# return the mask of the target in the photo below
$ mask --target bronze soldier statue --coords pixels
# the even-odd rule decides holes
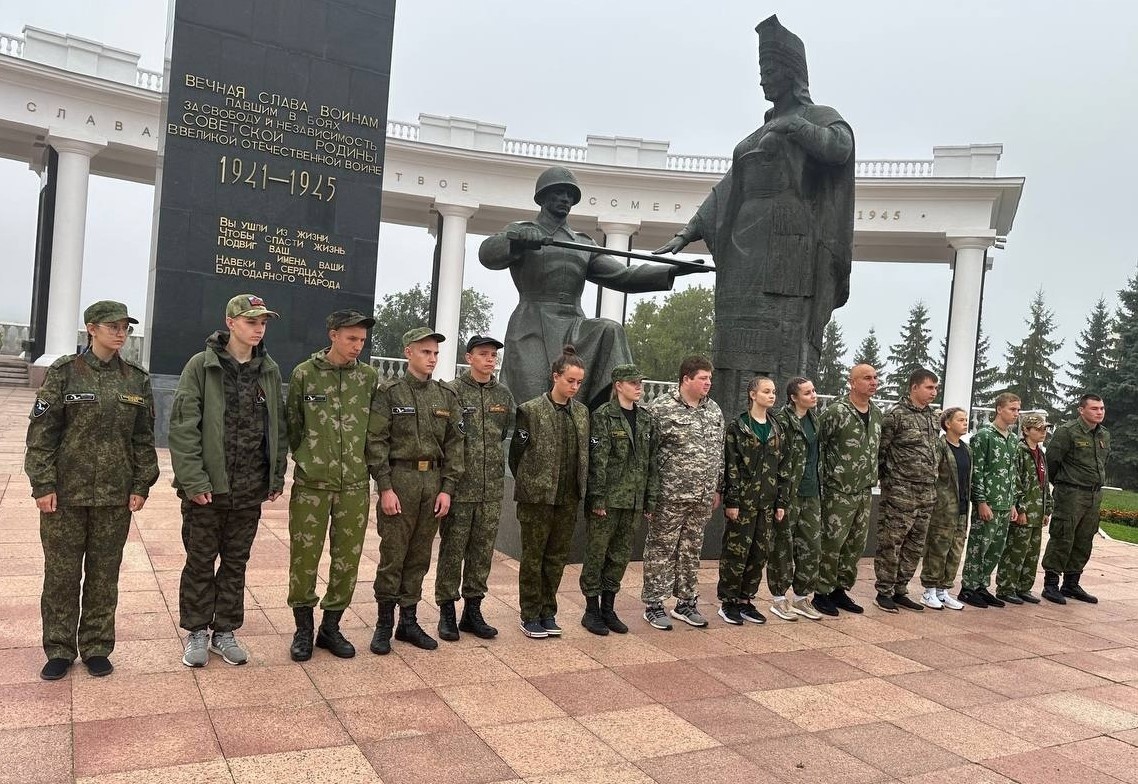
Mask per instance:
[[[854,176],[854,140],[851,128],[833,108],[813,104],[809,94],[804,43],[771,16],[757,26],[763,95],[775,105],[765,114],[765,124],[735,146],[731,167],[683,230],[655,253],[677,252],[695,240],[704,239],[716,264],[714,360],[716,379],[713,395],[724,411],[744,407],[746,385],[756,373],[780,379],[815,376],[823,331],[834,310],[848,300],[853,238]]]
[[[562,346],[572,343],[587,366],[584,385],[576,398],[593,408],[608,399],[611,373],[614,367],[633,362],[622,326],[608,319],[586,318],[580,303],[586,281],[627,293],[669,290],[677,275],[708,271],[691,266],[686,267],[645,265],[628,266],[598,246],[596,253],[541,244],[547,240],[596,245],[588,235],[573,230],[565,221],[572,207],[581,200],[581,190],[573,173],[561,166],[544,170],[537,180],[534,199],[542,208],[536,220],[512,223],[502,232],[487,238],[480,247],[479,259],[487,269],[509,269],[521,298],[507,325],[501,379],[520,402],[534,398],[547,391],[550,365],[560,355]]]

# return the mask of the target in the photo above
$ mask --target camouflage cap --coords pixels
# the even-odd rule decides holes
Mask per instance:
[[[623,364],[613,368],[611,375],[612,382],[625,381],[638,381],[643,380],[644,374],[639,371],[636,365],[632,364]]]
[[[467,342],[465,350],[467,354],[476,347],[486,345],[492,345],[496,349],[500,349],[504,347],[503,343],[492,337],[483,335],[476,335],[470,337]]]
[[[327,329],[332,330],[352,326],[362,326],[369,329],[375,325],[375,319],[360,312],[352,309],[334,311],[326,319]]]
[[[102,300],[94,303],[85,309],[83,316],[84,324],[110,323],[126,319],[131,324],[139,324],[137,320],[129,316],[127,306],[119,302],[107,300]]]
[[[1021,430],[1032,428],[1044,427],[1049,428],[1053,426],[1047,422],[1045,415],[1037,413],[1029,413],[1021,416],[1019,422]]]
[[[249,294],[236,295],[226,305],[226,318],[270,316],[272,318],[278,318],[280,314],[268,309],[263,299],[255,295]]]
[[[436,332],[430,327],[424,326],[420,326],[407,331],[402,335],[402,342],[404,349],[411,344],[428,338],[437,340],[439,342],[445,341],[445,337],[441,334]]]

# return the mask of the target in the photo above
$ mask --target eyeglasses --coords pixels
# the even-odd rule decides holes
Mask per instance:
[[[133,333],[134,329],[133,325],[122,325],[110,323],[101,323],[97,325],[103,328],[112,334],[119,335],[130,335]]]

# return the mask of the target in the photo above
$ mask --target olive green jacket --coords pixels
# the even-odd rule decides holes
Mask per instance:
[[[883,414],[877,406],[870,402],[868,429],[848,397],[843,397],[829,404],[818,417],[819,475],[823,495],[834,493],[850,496],[859,495],[873,487],[878,482],[878,454],[882,428]]]
[[[557,419],[560,414],[546,393],[518,405],[516,425],[509,452],[509,466],[515,478],[514,500],[519,502],[554,505],[556,501],[562,450],[560,440],[561,426]],[[573,399],[569,399],[570,413],[577,434],[577,486],[582,492],[586,492],[589,468],[589,413],[587,407]]]
[[[374,436],[368,436],[372,400],[377,392],[378,372],[368,364],[357,361],[345,366],[337,366],[327,361],[327,348],[313,354],[294,369],[290,378],[286,402],[286,415],[289,443],[295,465],[294,478],[295,485],[334,492],[367,488],[369,483],[369,464],[377,462],[373,456],[369,461],[368,450],[375,450]]]
[[[878,470],[883,490],[892,484],[930,485],[934,483],[938,465],[937,447],[939,426],[937,413],[932,407],[918,408],[906,396],[883,415],[878,457]]]
[[[1047,446],[1046,459],[1052,481],[1058,484],[1073,485],[1086,488],[1101,488],[1106,482],[1106,465],[1110,451],[1110,434],[1101,424],[1092,431],[1080,417],[1058,426]]]
[[[145,370],[118,355],[105,364],[91,351],[59,358],[49,367],[29,418],[25,467],[35,499],[55,492],[60,506],[127,506],[130,495],[146,496],[159,475],[153,432],[154,409],[149,376]]]
[[[380,492],[392,489],[392,461],[434,461],[440,463],[441,492],[453,496],[464,471],[463,435],[460,429],[461,412],[457,396],[451,388],[434,379],[420,380],[409,373],[404,377],[381,384],[372,401],[372,421],[369,429],[373,437],[374,449],[369,450],[370,467]]]
[[[790,481],[789,498],[796,499],[803,479],[807,460],[808,445],[804,428],[793,404],[786,404],[772,415],[786,437],[789,460],[788,472]],[[816,436],[818,432],[817,414],[812,410],[808,410],[806,416],[813,422]],[[819,485],[820,481],[820,449],[819,451]]]
[[[465,470],[456,490],[454,500],[464,502],[501,501],[505,469],[504,443],[507,438],[516,407],[512,394],[506,386],[493,378],[484,385],[476,382],[468,371],[447,384],[456,394],[462,407],[460,428],[464,437]]]
[[[643,406],[635,405],[635,435],[629,432],[628,423],[618,401],[612,400],[601,405],[592,413],[589,444],[589,470],[587,504],[588,510],[623,509],[655,511],[659,489],[659,474],[657,464],[657,442],[652,417]]]
[[[217,350],[226,344],[228,333],[220,332],[211,336],[206,349],[192,357],[183,369],[173,400],[168,442],[174,473],[174,486],[186,497],[208,493],[225,494],[230,491],[225,454],[225,408],[224,371]],[[263,344],[254,349],[261,357],[260,386],[265,398],[266,425],[264,446],[250,444],[250,448],[265,448],[269,469],[269,493],[283,492],[288,450],[287,426],[282,408],[282,383],[279,365],[266,353]]]
[[[761,441],[752,431],[747,413],[743,413],[727,427],[724,446],[725,470],[723,504],[724,508],[739,508],[751,515],[761,509],[779,508],[786,509],[789,503],[790,473],[790,451],[782,428],[773,416],[768,417],[772,430],[766,442]]]
[[[935,492],[935,498],[930,525],[930,529],[953,530],[960,516],[959,509],[959,475],[955,455],[944,437],[940,437],[936,445],[937,464]],[[969,456],[970,472],[973,465],[971,447],[962,440],[961,445]],[[971,494],[971,476],[969,476],[966,497]]]
[[[1053,506],[1052,495],[1046,457],[1043,462],[1044,480],[1041,486],[1031,450],[1025,441],[1020,440],[1017,458],[1017,487],[1015,508],[1027,516],[1027,526],[1042,527],[1044,518],[1052,514]]]

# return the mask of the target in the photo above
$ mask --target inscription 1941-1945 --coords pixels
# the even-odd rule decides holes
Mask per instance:
[[[150,370],[157,374],[177,374],[213,329],[221,328],[225,302],[237,293],[254,292],[283,315],[268,334],[267,345],[286,373],[310,352],[324,344],[324,315],[346,307],[368,312],[373,309],[394,6],[394,0],[312,0],[281,16],[254,0],[230,0],[225,3],[177,2],[174,14],[157,193],[159,202],[148,327]]]

